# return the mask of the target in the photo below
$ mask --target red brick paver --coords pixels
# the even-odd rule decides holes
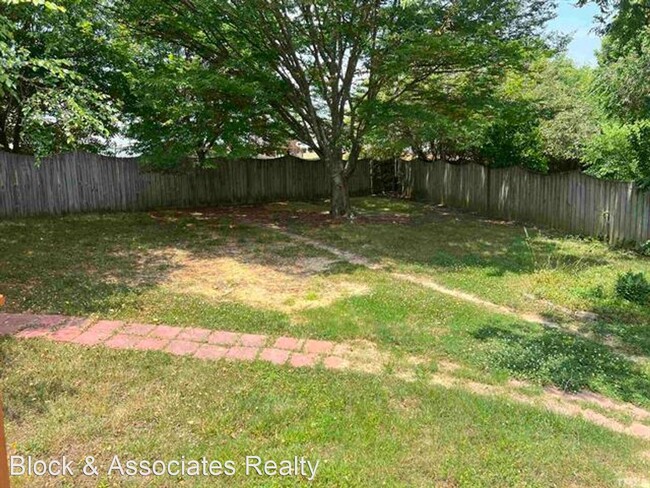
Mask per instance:
[[[180,328],[162,325],[156,327],[150,332],[149,336],[164,339],[172,339],[176,337],[180,333],[182,329]]]
[[[65,322],[64,322],[62,326],[48,335],[52,340],[60,342],[69,342],[81,335],[89,323],[90,320],[74,318]]]
[[[40,315],[31,317],[36,317],[32,322],[31,319],[28,325],[17,333],[16,337],[25,339],[43,337],[54,331],[58,325],[59,327],[71,318],[59,315]],[[81,319],[73,319],[72,320],[77,322]]]
[[[227,348],[213,345],[206,344],[202,344],[194,354],[194,357],[201,359],[212,360],[223,358],[226,354],[228,350]]]
[[[215,331],[217,332],[212,332],[208,338],[208,342],[211,344],[229,345],[233,345],[237,343],[239,339],[239,334],[223,331]]]
[[[136,336],[123,334],[117,334],[105,342],[104,345],[107,347],[117,349],[133,349],[137,343],[142,339]]]
[[[288,337],[281,337],[276,340],[274,346],[275,348],[288,350],[299,351],[302,347],[304,340]]]
[[[242,345],[249,347],[262,347],[265,345],[268,338],[264,335],[250,334],[242,334],[241,341]]]
[[[116,331],[124,326],[124,322],[118,321],[101,320],[94,324],[90,330],[94,330],[98,333],[112,335]]]
[[[211,332],[209,329],[192,328],[188,328],[182,330],[177,337],[177,339],[182,340],[200,342],[206,341],[209,336]]]
[[[180,340],[172,340],[168,345],[165,350],[173,354],[182,356],[186,355],[190,355],[194,353],[199,347],[199,343],[195,342]]]
[[[104,341],[108,337],[104,337],[96,332],[90,331],[86,331],[77,336],[69,341],[77,344],[86,345],[90,346],[99,344]]]
[[[9,336],[14,335],[24,328],[25,326],[26,325],[18,324],[2,324],[4,325],[0,325],[0,337],[3,336]]]
[[[161,351],[180,356],[190,356],[203,360],[218,360],[223,359],[243,361],[261,360],[277,365],[289,365],[293,367],[313,367],[321,362],[327,369],[342,369],[348,367],[348,362],[337,354],[338,347],[333,341],[307,340],[284,336],[272,341],[267,335],[242,333],[193,327],[187,328],[136,323],[125,324],[121,321],[101,320],[94,322],[89,319],[52,315],[0,314],[0,335],[11,335],[20,339],[38,338],[87,346],[103,346],[113,349],[149,351]]]
[[[229,349],[226,354],[225,358],[232,359],[250,361],[254,360],[256,357],[259,349],[247,347],[235,346]]]
[[[289,357],[289,352],[285,350],[272,348],[266,348],[261,351],[260,355],[260,359],[279,365],[285,364]]]
[[[148,324],[128,324],[123,331],[123,333],[131,335],[144,336],[148,335],[156,326]]]
[[[47,328],[52,328],[58,326],[62,324],[70,318],[60,315],[39,315],[38,318],[38,324],[36,325]]]
[[[72,342],[84,345],[96,345],[101,343],[113,335],[113,333],[124,325],[123,322],[117,321],[99,321],[81,334],[73,339]]]
[[[296,367],[312,367],[318,362],[319,356],[315,354],[307,354],[293,353],[290,359],[291,366]]]
[[[31,327],[24,329],[14,335],[18,338],[25,339],[44,337],[50,332],[50,328],[39,326]]]
[[[166,347],[169,342],[168,340],[151,337],[149,337],[141,340],[135,344],[134,348],[140,350],[162,350]]]
[[[304,347],[305,352],[309,353],[320,354],[325,354],[330,353],[333,349],[335,344],[329,341],[311,340],[306,340]]]
[[[0,336],[6,336],[13,335],[25,328],[31,325],[38,323],[38,316],[27,314],[2,314],[0,317]]]

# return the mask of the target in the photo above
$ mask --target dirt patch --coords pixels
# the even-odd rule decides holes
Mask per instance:
[[[549,396],[566,401],[579,402],[581,401],[593,404],[605,410],[616,412],[629,416],[636,420],[642,421],[650,418],[650,412],[634,405],[618,403],[608,398],[589,391],[584,391],[576,393],[571,393],[562,391],[556,388],[546,388],[545,391]]]
[[[149,213],[151,217],[162,221],[172,221],[186,217],[190,217],[200,220],[219,220],[232,221],[240,224],[261,225],[273,224],[283,226],[294,223],[298,223],[316,227],[329,226],[349,221],[351,219],[330,216],[328,212],[314,205],[306,208],[296,208],[288,204],[277,203],[268,205],[213,207],[188,210],[179,210]],[[362,224],[398,224],[402,225],[412,223],[413,219],[410,215],[398,213],[389,214],[384,213],[380,214],[364,214],[353,217],[353,221]]]
[[[650,488],[650,480],[638,477],[631,477],[627,478],[624,478],[622,481],[623,486],[633,488]]]
[[[390,362],[392,358],[391,354],[379,350],[377,345],[369,341],[360,340],[337,344],[334,350],[333,354],[343,358],[348,362],[351,369],[367,373],[378,374],[384,371]]]
[[[256,256],[246,254],[242,249],[232,248],[227,252],[212,256],[196,256],[184,250],[172,249],[163,251],[173,266],[163,285],[175,292],[195,294],[218,300],[236,301],[259,307],[287,312],[311,308],[326,306],[341,298],[369,293],[370,289],[367,285],[348,281],[326,279],[323,275],[336,260],[325,257],[303,256],[294,259],[277,257],[272,261],[262,261]]]

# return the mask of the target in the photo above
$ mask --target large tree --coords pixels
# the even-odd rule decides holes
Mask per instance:
[[[593,1],[600,7],[601,13],[599,17],[600,25],[600,33],[607,36],[614,41],[617,46],[623,47],[633,45],[640,48],[641,39],[640,35],[650,24],[650,3],[646,0],[579,0],[578,4],[583,6]],[[618,51],[610,46],[609,50],[611,55],[616,55]]]
[[[124,81],[119,70],[114,68],[126,61],[126,52],[115,45],[111,30],[111,19],[102,15],[95,2],[88,0],[57,0],[53,2],[41,0],[14,0],[0,5],[0,150],[41,155],[81,147],[95,149],[108,139],[118,126],[116,96],[124,92]]]
[[[265,112],[267,96],[257,83],[244,81],[231,76],[228,69],[218,69],[209,67],[196,55],[185,49],[178,49],[165,44],[155,43],[147,48],[142,43],[139,61],[129,72],[130,90],[129,102],[124,105],[129,120],[127,133],[135,142],[132,148],[135,152],[141,153],[150,164],[160,167],[172,167],[190,156],[198,167],[210,164],[210,156],[248,157],[265,148],[267,152],[275,149],[277,127]]]
[[[284,125],[287,136],[309,145],[327,165],[332,179],[331,214],[346,215],[350,213],[348,181],[363,150],[368,133],[385,119],[377,114],[386,113],[385,106],[395,106],[407,99],[410,103],[427,88],[437,86],[431,81],[437,77],[502,70],[519,61],[526,49],[539,43],[542,26],[552,13],[551,0],[455,0],[447,2],[418,0],[403,1],[363,0],[125,0],[118,7],[135,30],[184,47],[199,55],[206,66],[220,69],[227,63],[233,76],[261,84],[269,97],[269,114]]]

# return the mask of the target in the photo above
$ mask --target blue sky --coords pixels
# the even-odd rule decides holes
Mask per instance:
[[[558,0],[558,4],[557,18],[550,22],[548,28],[550,30],[572,35],[573,39],[568,48],[568,54],[578,65],[596,65],[596,60],[593,52],[598,49],[600,45],[600,38],[591,30],[595,26],[594,17],[598,12],[598,8],[595,5],[591,4],[581,8],[574,7],[574,2],[570,0]]]

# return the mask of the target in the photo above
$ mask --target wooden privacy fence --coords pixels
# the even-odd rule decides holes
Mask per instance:
[[[604,238],[611,244],[635,243],[642,244],[650,240],[650,192],[642,192],[636,189],[633,183],[597,179],[577,171],[547,175],[538,174],[517,167],[492,169],[473,163],[458,165],[441,162],[403,161],[398,165],[404,194],[425,201],[455,207],[465,208],[494,217],[531,223],[554,228],[574,234]]]
[[[140,210],[169,207],[195,207],[222,204],[248,204],[282,200],[312,200],[330,196],[330,179],[323,162],[304,160],[289,156],[276,159],[218,160],[215,168],[172,173],[150,172],[143,169],[135,158],[114,158],[85,153],[72,153],[45,158],[38,167],[31,156],[0,153],[0,218],[44,214],[58,214],[74,212]],[[640,192],[630,183],[600,180],[577,172],[541,175],[518,168],[491,169],[472,163],[463,165],[415,160],[383,162],[393,174],[390,191],[400,190],[405,196],[452,207],[465,208],[495,217],[543,225],[576,234],[605,238],[612,244],[633,243],[642,244],[650,240],[650,192]],[[382,188],[371,188],[371,162],[361,160],[349,184],[352,195],[367,195]]]
[[[324,164],[319,161],[304,160],[289,156],[273,159],[218,160],[215,168],[171,173],[145,171],[138,163],[137,158],[115,158],[86,153],[71,153],[45,158],[37,167],[33,157],[0,152],[0,218],[44,214],[59,214],[75,212],[141,210],[166,207],[194,207],[221,204],[248,204],[281,200],[309,200],[328,197],[330,193],[330,178]],[[349,184],[352,195],[368,195],[370,191],[370,163],[361,160]]]

